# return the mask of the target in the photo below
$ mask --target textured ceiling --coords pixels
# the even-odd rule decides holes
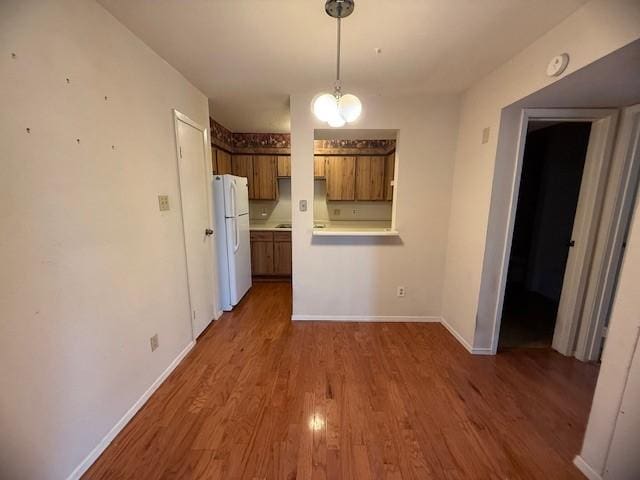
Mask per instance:
[[[289,131],[288,95],[292,93],[308,93],[331,88],[335,74],[336,22],[324,13],[324,0],[98,0],[102,5],[209,97],[212,116],[234,132]],[[520,51],[577,9],[586,0],[356,0],[355,13],[343,21],[343,83],[345,91],[370,95],[406,94],[461,91]]]

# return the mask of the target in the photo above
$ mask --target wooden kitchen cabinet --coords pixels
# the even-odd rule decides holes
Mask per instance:
[[[314,177],[317,178],[324,178],[325,176],[325,156],[321,156],[318,155],[314,156]]]
[[[212,147],[212,160],[213,174],[219,175],[228,174],[232,174],[232,162],[231,155],[227,152],[216,147]]]
[[[393,201],[394,178],[395,172],[395,152],[392,152],[386,157],[385,162],[385,200],[389,201]]]
[[[285,231],[280,232],[260,231],[250,231],[251,249],[251,258],[252,276],[291,276],[292,255],[291,246],[291,232]]]
[[[262,232],[250,231],[251,265],[252,275],[256,276],[265,275],[274,275],[274,251],[273,232]]]
[[[286,276],[290,276],[292,272],[292,255],[291,232],[274,232],[274,274]]]
[[[355,200],[356,157],[350,156],[327,156],[325,160],[325,172],[326,182],[327,200],[333,201],[348,200]]]
[[[287,155],[282,155],[277,157],[277,177],[291,177],[291,157]]]
[[[376,201],[385,199],[385,168],[386,156],[358,156],[356,160],[355,187],[355,199],[361,201]]]
[[[251,155],[234,155],[232,158],[232,174],[238,176],[247,178],[248,182],[248,195],[251,200],[254,196],[254,175],[253,160]]]
[[[253,198],[250,194],[250,199],[267,200],[276,200],[278,196],[277,171],[277,156],[255,155],[253,158]]]

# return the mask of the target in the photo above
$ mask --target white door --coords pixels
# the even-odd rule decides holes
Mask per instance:
[[[187,267],[189,296],[190,298],[192,330],[194,340],[207,327],[214,317],[215,292],[214,292],[211,219],[209,204],[209,180],[206,130],[178,112],[175,112],[175,119],[181,200]]]
[[[607,110],[600,110],[603,118],[592,121],[591,129],[573,227],[572,236],[558,309],[552,347],[564,355],[573,355],[578,324],[584,301],[585,290],[587,286],[588,275],[595,243],[611,151],[614,136],[617,113]]]

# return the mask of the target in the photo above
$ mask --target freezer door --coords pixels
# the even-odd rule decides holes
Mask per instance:
[[[229,299],[231,305],[236,305],[252,285],[251,276],[249,222],[248,214],[226,219],[227,229],[227,251],[229,271]]]
[[[236,217],[241,215],[248,214],[249,209],[248,188],[247,178],[243,177],[239,177],[231,175],[224,175],[225,217]]]

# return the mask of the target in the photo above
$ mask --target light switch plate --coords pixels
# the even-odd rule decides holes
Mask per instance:
[[[169,196],[167,195],[158,195],[159,209],[161,211],[169,211],[170,209],[169,200]]]
[[[156,350],[159,346],[159,343],[158,334],[154,334],[150,339],[150,343],[151,349],[152,352]]]
[[[307,210],[307,200],[300,200],[299,203],[299,210],[302,212],[306,212]]]
[[[490,127],[487,127],[483,129],[482,134],[482,144],[484,144],[488,143],[490,134]]]

